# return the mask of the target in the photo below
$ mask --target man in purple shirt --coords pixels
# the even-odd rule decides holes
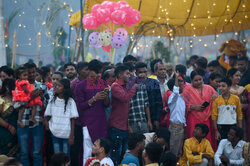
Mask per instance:
[[[77,73],[78,73],[78,77],[77,77],[71,81],[71,89],[73,93],[77,85],[78,84],[83,80],[85,80],[87,78],[89,70],[88,72],[88,63],[86,62],[79,62],[76,67]]]
[[[117,165],[121,162],[121,158],[127,149],[128,129],[128,121],[130,102],[131,98],[135,95],[136,89],[140,87],[139,86],[138,84],[131,85],[131,87],[128,87],[127,80],[129,79],[130,75],[129,68],[124,65],[120,65],[115,68],[115,75],[117,79],[116,80],[112,85],[111,88],[111,92],[112,108],[109,120],[109,127],[110,127],[108,132],[109,138],[113,144],[112,144],[110,156],[116,166]]]
[[[109,105],[109,101],[108,94],[103,90],[107,87],[105,81],[100,78],[102,67],[102,63],[97,60],[92,60],[88,65],[89,73],[89,77],[79,83],[75,89],[74,94],[74,98],[78,109],[79,117],[75,122],[76,127],[79,126],[82,128],[83,134],[84,150],[83,148],[84,163],[91,154],[92,144],[99,138],[104,137],[102,138],[107,138],[107,124],[105,114],[105,107]]]

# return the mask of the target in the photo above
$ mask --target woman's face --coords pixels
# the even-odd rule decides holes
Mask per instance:
[[[0,74],[0,78],[2,81],[3,82],[6,78],[10,78],[9,77],[6,73],[2,71]]]
[[[58,94],[62,94],[64,92],[64,88],[63,84],[61,84],[58,80],[55,85],[55,92]]]
[[[233,84],[238,84],[239,83],[241,78],[241,74],[240,71],[237,71],[231,78]]]
[[[193,87],[198,88],[200,88],[202,86],[203,82],[203,77],[199,75],[195,75],[195,76],[192,81],[192,83]]]
[[[60,74],[53,74],[52,77],[52,81],[53,85],[55,85],[57,81],[58,81],[63,78],[61,76]]]

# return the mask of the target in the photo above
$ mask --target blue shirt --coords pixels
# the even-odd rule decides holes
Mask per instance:
[[[126,154],[123,159],[121,163],[122,164],[127,164],[127,165],[131,163],[136,164],[136,166],[140,166],[139,163],[139,162],[138,158],[133,155],[130,153],[126,153]]]

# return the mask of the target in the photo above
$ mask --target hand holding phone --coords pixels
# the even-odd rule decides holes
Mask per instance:
[[[208,107],[210,103],[206,101],[201,105],[206,108],[207,107]]]

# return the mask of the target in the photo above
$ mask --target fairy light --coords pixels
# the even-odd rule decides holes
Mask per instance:
[[[219,35],[219,34],[217,34],[216,36],[218,39]]]
[[[235,32],[236,37],[238,34],[238,32]]]
[[[16,43],[16,47],[19,47],[18,43],[17,45]]]
[[[27,39],[30,41],[31,39],[32,38]]]
[[[210,26],[211,25],[214,23],[210,22]]]
[[[70,49],[70,46],[67,46],[68,49]]]
[[[196,18],[198,16],[194,15],[193,18]]]
[[[207,47],[207,44],[204,44],[204,47]]]
[[[193,30],[196,30],[196,27],[193,27]]]
[[[26,28],[26,25],[23,25],[23,28]]]
[[[25,13],[23,10],[22,14],[24,15]]]
[[[161,4],[160,6],[160,10],[162,8]]]
[[[50,32],[46,33],[49,35],[52,33]]]
[[[29,42],[28,45],[31,46],[31,42]]]
[[[39,13],[41,9],[39,8],[37,10]]]
[[[216,3],[214,1],[213,6],[216,6]]]
[[[42,25],[45,25],[47,23],[44,21],[43,20]]]
[[[169,2],[170,7],[172,4],[172,2]]]
[[[63,1],[63,5],[66,5],[68,3],[64,2]]]
[[[243,42],[246,42],[246,39],[244,39]]]
[[[71,30],[74,30],[73,26],[72,28],[71,26]]]
[[[5,47],[8,47],[8,44],[5,44]]]
[[[232,24],[233,20],[232,19],[229,20]]]
[[[180,49],[181,50],[183,50],[182,46]]]
[[[161,18],[162,17],[158,17],[159,21]]]
[[[193,46],[194,45],[190,45],[191,49]]]
[[[227,45],[229,42],[230,41],[226,41]]]
[[[159,40],[161,36],[158,36]]]
[[[50,11],[50,8],[48,6],[47,10]]]
[[[177,41],[176,45],[179,46],[179,43]]]
[[[246,20],[248,17],[246,14],[245,16]]]
[[[59,35],[62,35],[62,32],[58,32]]]
[[[201,3],[197,2],[197,6],[201,5],[199,4]]]
[[[14,2],[16,5],[17,1],[15,0]]]
[[[199,42],[203,41],[201,40],[203,39],[199,39]]]
[[[193,37],[196,37],[196,34],[194,34]]]
[[[183,0],[184,4],[186,1],[187,0]]]
[[[41,32],[39,32],[36,34],[40,36],[41,34]]]
[[[213,44],[216,45],[216,41],[214,41]]]
[[[209,15],[208,18],[209,19],[212,17]]]
[[[193,22],[192,24],[191,22],[191,26],[194,26]]]
[[[70,12],[73,12],[73,9],[71,7]]]
[[[174,39],[172,36],[170,40],[173,41]]]
[[[240,20],[239,23],[240,24],[243,22]]]
[[[152,44],[152,41],[149,42]]]
[[[148,47],[148,45],[145,46]]]
[[[210,14],[210,11],[208,9],[207,14]]]
[[[21,14],[17,15],[20,17],[21,17]]]
[[[17,25],[20,27],[23,25],[21,24]]]
[[[191,11],[188,9],[187,12],[188,13]]]
[[[244,8],[247,6],[244,4],[241,6]]]
[[[226,19],[223,21],[228,22],[228,20]]]
[[[193,43],[192,39],[191,41],[190,39],[190,43]]]
[[[71,17],[71,14],[68,14],[68,17]]]
[[[154,29],[152,32],[153,33],[155,33]]]

